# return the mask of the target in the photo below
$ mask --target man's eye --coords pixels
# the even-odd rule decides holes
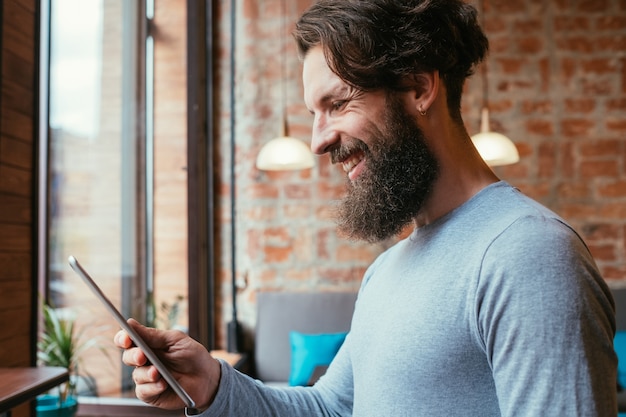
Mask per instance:
[[[334,110],[338,110],[342,108],[348,102],[345,100],[340,100],[338,101],[334,101],[332,104],[332,109]]]

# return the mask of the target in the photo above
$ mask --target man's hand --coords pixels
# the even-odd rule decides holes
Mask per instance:
[[[215,396],[219,383],[221,372],[221,366],[202,345],[180,331],[170,330],[159,330],[145,327],[133,319],[129,319],[128,322],[160,359],[189,395],[196,403],[196,409],[203,410],[209,407]],[[145,355],[139,348],[135,347],[132,341],[126,332],[122,330],[114,336],[114,343],[124,350],[122,360],[126,365],[134,366],[133,379],[136,385],[136,394],[139,399],[154,406],[165,409],[179,409],[184,407],[184,403],[168,385],[155,367],[149,364]]]

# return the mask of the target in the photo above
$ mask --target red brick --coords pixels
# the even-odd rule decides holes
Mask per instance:
[[[544,198],[550,195],[550,185],[544,182],[536,182],[532,183],[528,183],[523,185],[516,183],[516,186],[526,195],[538,201],[540,201]]]
[[[554,134],[554,130],[553,123],[548,120],[530,119],[526,121],[526,129],[529,133],[534,134],[545,136],[551,136]]]
[[[555,144],[550,142],[547,142],[540,144],[538,152],[538,170],[537,174],[539,178],[549,178],[553,176],[556,168],[556,161]]]
[[[277,210],[275,206],[263,206],[257,205],[248,209],[246,212],[246,219],[256,221],[271,221],[277,217]]]
[[[514,32],[517,33],[524,34],[536,32],[541,30],[543,25],[542,20],[536,19],[526,19],[520,20],[515,22],[513,26],[514,28]]]
[[[285,247],[267,246],[263,248],[265,256],[264,261],[270,263],[283,263],[289,260],[293,250],[291,247]]]
[[[626,17],[622,16],[602,16],[596,19],[596,29],[601,30],[618,30],[616,31],[623,30],[626,26]]]
[[[497,60],[497,62],[505,74],[518,74],[524,65],[527,63],[525,59],[521,58],[502,58]]]
[[[514,104],[511,99],[502,99],[498,100],[491,100],[489,104],[490,114],[490,118],[492,114],[496,118],[498,113],[505,112],[513,108]]]
[[[607,0],[580,0],[577,5],[577,10],[581,12],[599,12],[606,11],[608,7]]]
[[[597,241],[616,240],[620,237],[621,233],[621,228],[612,224],[602,223],[588,223],[579,229],[582,233],[585,240],[588,241]]]
[[[608,99],[606,102],[606,110],[609,112],[617,111],[626,112],[626,98],[620,98],[616,99]]]
[[[262,251],[261,249],[262,245],[261,244],[262,232],[256,229],[248,229],[246,232],[247,249],[246,251],[248,255],[252,259],[258,259],[261,255]]]
[[[507,28],[505,21],[502,19],[490,19],[484,23],[484,30],[490,35],[492,35],[498,33],[505,32]]]
[[[344,184],[338,185],[330,185],[323,182],[317,183],[317,192],[319,197],[328,200],[335,200],[340,198],[344,193],[346,188]]]
[[[484,11],[490,13],[489,17],[501,16],[499,15],[521,12],[525,11],[525,2],[520,1],[500,0],[489,0],[484,3]],[[496,20],[494,19],[488,19],[491,20]]]
[[[619,180],[621,181],[612,182],[598,186],[597,192],[600,197],[607,198],[613,198],[626,197],[626,180]]]
[[[280,193],[278,187],[272,184],[265,184],[257,183],[251,185],[247,190],[247,197],[251,198],[268,199],[273,199],[278,198]]]
[[[611,35],[600,37],[596,39],[597,45],[597,51],[610,52],[622,52],[626,51],[626,36],[622,35],[617,35],[611,34]]]
[[[524,114],[530,114],[539,113],[545,115],[551,113],[553,108],[553,102],[549,100],[523,100],[521,103],[521,109]]]
[[[596,106],[596,100],[589,98],[582,98],[578,99],[565,99],[564,102],[565,111],[568,113],[590,113],[594,111]]]
[[[330,178],[334,177],[333,173],[334,174],[338,168],[335,166],[333,166],[330,160],[330,157],[327,153],[318,157],[316,163],[319,174],[322,179]]]
[[[534,90],[535,86],[532,81],[512,80],[510,81],[501,81],[496,85],[497,90],[501,92],[512,93],[517,93],[524,90]]]
[[[285,186],[285,194],[287,198],[303,200],[304,199],[311,199],[311,193],[312,189],[310,184],[290,184]]]
[[[554,18],[554,30],[558,32],[569,32],[579,30],[586,31],[590,29],[590,22],[587,17],[573,16],[558,16]]]
[[[626,283],[626,266],[603,266],[605,267],[600,267],[603,278],[607,280],[618,280],[623,283]]]
[[[311,206],[306,204],[299,204],[295,205],[290,205],[285,207],[283,211],[286,218],[298,219],[302,219],[306,218],[311,214],[312,210]]]
[[[538,63],[539,67],[539,71],[541,75],[541,92],[546,93],[551,89],[552,70],[552,66],[551,61],[547,58],[543,58]]]
[[[587,95],[598,96],[607,96],[613,93],[614,89],[614,84],[611,80],[607,79],[585,78],[582,82],[582,90],[583,94]]]
[[[263,236],[264,241],[266,244],[279,245],[289,245],[291,242],[291,236],[289,230],[289,228],[285,226],[275,227],[265,229]]]
[[[606,120],[606,127],[609,131],[622,134],[626,133],[626,120],[624,119],[615,119],[611,120]]]
[[[334,231],[331,231],[327,229],[324,229],[317,232],[317,248],[316,252],[319,259],[331,259],[331,254],[329,250],[329,243],[330,237],[335,235]]]
[[[621,91],[622,93],[626,93],[626,58],[622,58],[621,61],[621,70],[622,68],[621,75]]]
[[[291,123],[289,127],[289,135],[293,137],[297,138],[301,140],[309,146],[312,133],[312,121],[307,121],[306,124],[295,123]],[[304,108],[304,106],[301,102],[298,107]]]
[[[371,263],[375,258],[377,254],[373,247],[370,245],[355,245],[353,244],[349,245],[345,244],[338,247],[336,260],[340,262],[348,262],[361,261],[367,264]]]
[[[533,154],[534,150],[534,148],[528,143],[517,140],[515,143],[517,149],[521,159],[525,159],[529,156]]]
[[[543,51],[545,47],[543,39],[535,37],[529,37],[531,36],[518,40],[517,45],[518,49],[521,54],[536,54]]]
[[[626,204],[620,201],[615,202],[597,203],[598,208],[597,215],[603,219],[618,220],[626,218]]]
[[[313,245],[313,237],[314,231],[309,227],[304,226],[296,229],[295,234],[296,238],[292,242],[294,261],[300,264],[308,263],[314,261],[316,259],[315,253],[312,249]]]
[[[596,58],[594,59],[581,61],[581,65],[584,72],[586,73],[601,74],[614,73],[616,69],[616,62],[611,58]]]
[[[597,245],[592,243],[590,244],[588,243],[589,248],[592,255],[596,260],[607,261],[612,261],[616,260],[615,248],[614,245],[608,244],[603,244]]]
[[[559,185],[557,192],[558,199],[563,199],[578,200],[589,197],[591,193],[589,186],[589,183],[585,182],[584,183],[578,182],[574,182],[570,181]]]
[[[327,204],[317,208],[315,214],[315,218],[320,221],[325,221],[334,220],[335,216],[334,215],[334,207],[329,203]]]
[[[564,11],[569,10],[569,9],[571,2],[570,0],[553,0],[554,5],[556,9],[560,11]]]
[[[588,220],[597,217],[598,213],[598,208],[594,204],[588,203],[569,203],[565,203],[560,205],[558,213],[567,220],[572,219],[581,219]]]
[[[618,155],[621,149],[621,142],[617,140],[599,140],[595,141],[591,141],[580,144],[579,148],[582,155],[587,158],[590,157],[613,156]]]
[[[511,38],[507,36],[500,35],[498,36],[494,36],[489,39],[489,46],[490,56],[494,56],[499,53],[506,53],[510,52],[511,48],[511,44],[512,42]]]
[[[609,161],[585,161],[581,162],[580,167],[580,173],[583,178],[608,177],[615,177],[619,175],[619,166],[616,160],[611,160]]]
[[[563,81],[563,85],[569,85],[576,72],[577,67],[578,63],[576,60],[569,58],[563,58],[560,63],[560,77]]]
[[[563,119],[561,123],[561,131],[565,137],[570,137],[589,136],[591,131],[595,127],[595,123],[592,121],[584,119]]]
[[[592,41],[586,36],[581,35],[579,36],[575,36],[561,37],[556,39],[556,46],[559,50],[563,51],[572,52],[576,52],[582,54],[589,54],[595,51],[597,47],[596,42]]]

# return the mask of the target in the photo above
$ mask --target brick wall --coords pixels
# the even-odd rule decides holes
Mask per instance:
[[[606,279],[626,279],[626,2],[622,0],[599,0],[595,1],[488,1],[486,5],[487,30],[492,46],[489,62],[494,125],[514,139],[521,153],[521,163],[497,171],[501,176],[564,217],[584,236]],[[475,109],[466,108],[467,122],[477,118]]]
[[[607,279],[626,279],[626,0],[567,1],[563,0],[485,0],[485,25],[491,44],[488,68],[492,128],[514,139],[522,158],[519,164],[495,169],[498,175],[563,216],[583,234]],[[307,290],[357,289],[365,269],[388,244],[369,245],[349,242],[337,236],[331,216],[332,200],[340,196],[345,178],[339,169],[330,165],[327,157],[318,158],[314,169],[300,172],[276,173],[259,172],[253,162],[262,144],[278,135],[281,118],[281,53],[287,58],[287,108],[291,135],[308,142],[312,120],[302,101],[301,68],[290,33],[296,19],[312,0],[287,1],[286,25],[281,18],[281,0],[238,2],[236,48],[236,251],[239,317],[249,330],[255,323],[255,292],[274,289]],[[230,171],[229,26],[230,2],[220,1],[218,7],[217,109],[219,198],[221,249],[218,299],[222,300],[218,342],[224,343],[224,323],[230,319]],[[482,87],[479,71],[468,83],[462,109],[470,135],[479,130]]]

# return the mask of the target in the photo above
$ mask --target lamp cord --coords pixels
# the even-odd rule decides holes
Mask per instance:
[[[285,38],[284,33],[286,26],[286,14],[287,10],[286,5],[286,0],[281,0],[281,26],[279,40],[280,38],[281,67],[280,71],[281,87],[281,103],[282,111],[281,130],[281,136],[288,136],[287,107],[287,88],[285,78],[287,71]]]

